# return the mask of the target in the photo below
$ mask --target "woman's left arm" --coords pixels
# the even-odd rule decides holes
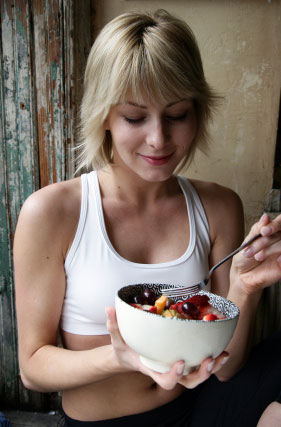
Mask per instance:
[[[256,314],[263,288],[272,284],[281,279],[281,256],[281,216],[272,221],[267,215],[263,215],[259,222],[254,225],[245,240],[250,238],[257,234],[261,233],[263,237],[255,241],[252,245],[236,255],[233,259],[221,265],[213,274],[211,278],[211,291],[227,298],[235,303],[240,308],[240,316],[233,336],[226,350],[231,354],[227,362],[215,375],[222,381],[226,381],[240,369],[246,360],[251,347]],[[210,231],[211,249],[209,263],[211,267],[240,245],[244,237],[244,219],[242,203],[237,195],[232,191],[216,184],[198,183],[194,182],[203,203],[209,223]]]
[[[258,222],[253,225],[245,241],[259,233],[263,236],[257,240],[234,257],[230,272],[230,286],[227,298],[234,302],[240,308],[240,314],[238,324],[234,336],[226,350],[231,354],[228,362],[223,369],[218,372],[218,378],[222,380],[226,380],[236,372],[243,364],[249,352],[258,304],[264,288],[269,286],[281,279],[281,215],[271,222],[269,215],[264,214]]]

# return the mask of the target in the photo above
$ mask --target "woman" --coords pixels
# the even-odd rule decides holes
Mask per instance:
[[[234,259],[232,266],[225,264],[212,275],[211,291],[227,297],[239,306],[241,313],[236,332],[227,349],[215,359],[205,359],[198,370],[183,377],[184,364],[179,360],[166,375],[157,373],[142,365],[137,354],[127,347],[120,336],[113,306],[115,293],[122,285],[144,282],[190,285],[199,281],[213,264],[237,247],[243,238],[243,214],[240,200],[234,192],[216,184],[185,179],[176,175],[187,166],[197,148],[204,150],[207,138],[207,124],[217,99],[205,80],[199,51],[194,36],[186,24],[163,11],[159,11],[152,16],[134,13],[122,15],[109,23],[100,33],[89,55],[85,78],[85,88],[81,111],[81,131],[82,137],[80,168],[91,166],[95,171],[69,181],[48,186],[35,193],[25,202],[19,218],[14,247],[20,366],[23,383],[28,388],[43,392],[63,390],[62,402],[67,425],[79,426],[90,425],[189,425],[193,408],[201,391],[201,384],[214,373],[219,380],[228,380],[241,368],[246,359],[256,311],[262,289],[280,278],[280,217],[271,222],[266,214],[252,229],[248,237],[260,232],[263,236]],[[63,349],[57,346],[58,329],[62,337]]]

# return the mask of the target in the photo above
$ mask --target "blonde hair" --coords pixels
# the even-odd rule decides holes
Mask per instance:
[[[84,92],[81,107],[81,140],[78,170],[84,167],[98,169],[112,162],[112,144],[110,132],[105,130],[104,123],[112,106],[125,100],[126,95],[129,89],[136,100],[141,100],[144,94],[153,99],[167,103],[172,99],[193,98],[197,120],[197,132],[190,152],[182,161],[177,170],[181,170],[190,163],[196,147],[206,152],[207,140],[207,123],[211,116],[212,110],[218,97],[214,93],[206,82],[199,49],[192,31],[186,23],[163,10],[159,10],[153,14],[126,13],[113,19],[102,29],[95,42],[89,55],[85,73]]]

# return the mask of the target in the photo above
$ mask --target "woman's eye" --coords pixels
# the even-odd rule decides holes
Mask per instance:
[[[127,117],[125,116],[124,118],[126,122],[130,123],[131,124],[137,124],[141,123],[144,119],[143,117],[139,118],[135,118]]]
[[[180,115],[172,115],[166,116],[167,119],[171,121],[183,121],[185,120],[187,116],[187,112],[184,113]]]

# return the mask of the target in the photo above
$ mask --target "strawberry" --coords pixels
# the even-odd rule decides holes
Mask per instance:
[[[207,321],[211,321],[216,320],[219,318],[214,314],[211,313],[204,315],[202,320]]]
[[[175,304],[173,304],[168,308],[171,310],[175,310],[180,314],[184,313],[182,308],[183,304],[187,302],[189,300],[184,300],[182,301],[181,301]]]
[[[138,309],[143,310],[142,306],[141,305],[141,304],[132,303],[130,304],[133,308],[134,307]]]
[[[184,302],[184,301],[177,303],[177,309],[178,313],[182,314],[182,306]]]
[[[210,313],[212,311],[213,307],[209,304],[203,306],[202,305],[198,307],[199,312],[201,315],[202,317],[205,314]]]
[[[187,299],[187,301],[191,302],[197,306],[203,306],[207,305],[209,301],[209,297],[206,295],[195,295]]]

